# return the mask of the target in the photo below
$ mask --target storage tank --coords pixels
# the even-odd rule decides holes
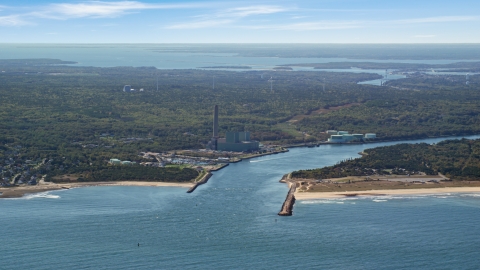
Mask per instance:
[[[348,141],[352,141],[354,138],[354,136],[350,134],[343,134],[342,136],[344,140],[348,142]]]
[[[335,142],[337,143],[344,142],[343,136],[341,135],[333,135],[327,140],[330,142]]]
[[[364,135],[362,134],[353,134],[353,137],[356,139],[363,139],[364,137]]]
[[[365,138],[368,139],[372,139],[376,138],[376,134],[372,133],[367,133],[366,135],[365,133]]]

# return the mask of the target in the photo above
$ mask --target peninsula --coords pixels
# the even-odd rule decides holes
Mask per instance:
[[[460,192],[480,192],[480,140],[449,140],[431,145],[425,143],[417,144],[403,144],[367,149],[360,158],[344,160],[333,166],[310,170],[295,171],[284,177],[282,181],[296,186],[295,198],[300,200],[305,199],[363,196],[374,196],[404,194],[426,194]]]

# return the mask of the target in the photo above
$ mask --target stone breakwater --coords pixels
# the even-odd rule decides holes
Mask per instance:
[[[191,193],[199,186],[208,182],[209,179],[212,175],[213,174],[209,172],[203,176],[200,180],[201,181],[196,182],[187,192],[187,193]]]
[[[290,188],[286,198],[282,206],[281,210],[278,214],[278,215],[283,216],[291,216],[293,212],[293,208],[295,201],[295,196],[294,194],[296,190],[296,186],[297,186],[295,182],[289,182],[288,180],[290,176],[290,174],[285,176],[281,179],[282,183],[284,181],[288,183]]]

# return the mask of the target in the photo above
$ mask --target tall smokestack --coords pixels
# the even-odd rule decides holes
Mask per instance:
[[[218,105],[215,105],[214,108],[214,113],[213,130],[213,136],[214,138],[218,138]]]

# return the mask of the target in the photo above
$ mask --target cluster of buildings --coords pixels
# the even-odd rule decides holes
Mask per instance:
[[[109,163],[113,165],[132,165],[136,164],[136,162],[128,161],[122,161],[118,159],[113,158],[111,159],[110,159]]]
[[[192,157],[183,155],[179,155],[166,153],[141,152],[140,155],[143,159],[148,159],[152,161],[142,162],[138,164],[142,166],[155,167],[165,167],[167,164],[178,165],[205,166],[208,165],[215,165],[219,163],[228,163],[229,158],[225,161],[218,159],[213,159],[202,157]],[[128,166],[133,165],[137,165],[137,162],[131,161],[123,161],[113,158],[108,161],[112,165],[126,165]]]
[[[357,141],[361,142],[362,141],[370,139],[375,139],[377,134],[373,133],[359,134],[349,134],[349,132],[345,131],[327,130],[326,133],[331,136],[330,137],[327,142],[334,143],[343,143]]]
[[[230,159],[228,158],[210,158],[198,156],[199,157],[191,156],[187,154],[180,154],[180,155],[173,153],[161,153],[145,152],[141,152],[140,155],[143,159],[149,159],[153,161],[149,162],[141,162],[140,165],[154,167],[164,167],[168,164],[177,165],[190,165],[191,167],[200,166],[214,166],[219,164],[228,163]]]
[[[5,145],[6,150],[0,151],[0,153],[3,154],[4,159],[0,159],[0,186],[7,187],[15,185],[21,185],[25,184],[30,185],[36,185],[41,177],[39,173],[40,169],[50,169],[50,164],[51,160],[44,159],[42,160],[26,160],[22,158],[19,151],[22,147],[19,145],[13,146],[9,146]]]
[[[244,132],[226,132],[226,138],[219,138],[218,127],[218,105],[214,106],[213,136],[211,140],[207,145],[207,149],[219,151],[245,152],[255,151],[259,149],[259,142],[250,139],[250,133],[246,131]]]

